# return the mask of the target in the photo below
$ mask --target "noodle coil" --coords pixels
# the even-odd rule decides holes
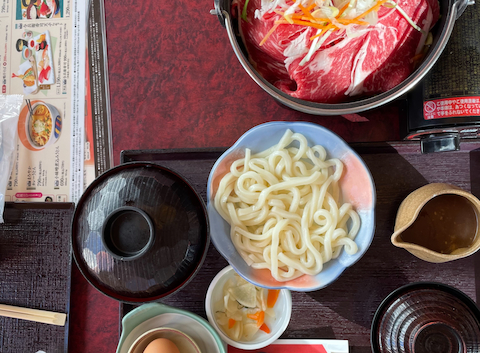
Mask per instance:
[[[320,144],[309,148],[307,140],[303,135],[287,130],[277,145],[257,154],[252,155],[250,150],[246,148],[245,157],[233,162],[228,173],[221,180],[214,199],[215,210],[231,225],[230,236],[235,247],[245,261],[255,269],[269,269],[275,279],[282,282],[294,279],[305,274],[315,275],[321,272],[325,263],[338,257],[343,247],[347,254],[354,254],[359,250],[354,239],[360,227],[360,218],[350,203],[341,203],[339,183],[343,170],[343,164],[338,158],[328,159],[326,151]]]

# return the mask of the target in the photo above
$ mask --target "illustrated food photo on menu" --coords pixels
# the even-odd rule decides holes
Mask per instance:
[[[56,143],[61,134],[62,128],[62,118],[58,109],[51,103],[41,100],[34,100],[26,99],[26,104],[22,109],[19,116],[18,131],[19,139],[26,148],[31,151],[40,151]]]
[[[52,122],[52,118],[50,113],[48,109],[45,105],[41,104],[36,107],[29,121],[29,134],[32,141],[36,146],[43,146],[48,142],[51,133],[53,129]]]
[[[350,203],[342,203],[339,183],[343,170],[343,162],[336,158],[328,159],[326,149],[319,145],[309,147],[304,135],[287,130],[278,143],[265,151],[252,155],[250,149],[246,149],[244,158],[234,161],[226,175],[221,180],[214,199],[215,210],[232,226],[230,236],[235,247],[247,264],[257,269],[268,269],[275,280],[283,282],[297,278],[305,274],[315,275],[321,272],[325,263],[338,257],[342,250],[351,255],[357,253],[358,247],[354,239],[360,227],[360,218]]]
[[[51,85],[55,84],[55,76],[53,68],[53,57],[52,42],[49,31],[44,32],[36,35],[32,31],[28,30],[23,33],[21,38],[18,38],[15,45],[16,51],[20,53],[21,59],[17,73],[12,73],[12,78],[17,78],[23,80],[23,91],[24,95],[35,94],[42,90],[50,89]]]
[[[59,18],[63,17],[63,0],[18,0],[16,19],[19,20],[23,19],[24,20],[48,19]]]
[[[232,13],[238,19],[238,30],[247,50],[249,60],[255,69],[271,84],[292,97],[319,103],[338,103],[388,91],[406,79],[421,62],[433,38],[430,31],[439,18],[439,4],[437,0],[300,0],[296,1],[284,0],[269,1],[255,0],[233,0]]]

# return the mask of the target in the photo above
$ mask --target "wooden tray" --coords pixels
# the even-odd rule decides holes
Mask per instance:
[[[36,352],[40,350],[48,353],[55,352],[68,352],[68,337],[71,276],[71,256],[70,235],[74,204],[70,203],[20,203],[6,202],[4,215],[5,223],[0,224],[0,303],[36,309],[67,313],[67,321],[65,326],[58,326],[10,318],[0,317],[0,349],[1,353],[16,352]]]
[[[433,281],[445,283],[459,289],[477,302],[480,297],[480,291],[477,287],[480,282],[480,253],[461,260],[442,264],[431,264],[418,259],[406,251],[393,246],[390,241],[396,213],[401,202],[409,193],[428,183],[437,182],[451,183],[480,196],[480,142],[462,142],[460,151],[434,154],[421,154],[418,143],[407,142],[366,144],[351,144],[367,164],[373,175],[377,192],[376,217],[376,233],[370,248],[360,261],[344,272],[338,280],[326,288],[308,293],[292,292],[293,310],[290,324],[281,338],[303,338],[348,339],[351,353],[370,353],[370,328],[374,313],[381,302],[390,292],[406,284],[419,281]],[[173,150],[122,151],[121,162],[150,161],[172,169],[185,176],[206,201],[206,183],[211,168],[224,149],[185,149]],[[161,302],[193,312],[205,318],[204,300],[208,286],[213,278],[227,263],[211,244],[204,264],[198,274],[187,287]],[[120,304],[121,317],[132,309],[132,305]]]

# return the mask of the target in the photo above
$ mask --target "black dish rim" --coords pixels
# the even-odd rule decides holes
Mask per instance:
[[[110,169],[100,175],[87,187],[77,203],[72,221],[71,234],[71,242],[73,258],[80,272],[90,285],[106,296],[123,303],[140,304],[150,302],[156,302],[184,288],[197,274],[201,268],[205,260],[210,244],[210,226],[205,203],[203,199],[187,179],[177,172],[169,168],[150,162],[130,162],[121,164]],[[105,288],[89,274],[86,268],[82,264],[80,251],[75,245],[76,230],[75,230],[79,215],[78,214],[87,197],[95,187],[109,177],[125,169],[144,167],[157,169],[164,173],[170,174],[184,183],[192,192],[196,197],[203,212],[203,219],[205,220],[206,232],[204,239],[204,247],[200,260],[197,264],[195,270],[178,286],[166,292],[159,295],[144,297],[127,296],[121,295],[112,290]]]
[[[378,330],[380,321],[385,311],[391,303],[404,293],[414,290],[423,289],[432,289],[441,291],[452,295],[462,301],[470,310],[472,314],[477,320],[480,327],[480,309],[470,297],[463,292],[453,286],[437,282],[414,282],[400,287],[391,292],[386,298],[382,300],[375,313],[372,322],[370,340],[373,353],[384,353],[379,348],[378,341],[376,337],[376,334]]]

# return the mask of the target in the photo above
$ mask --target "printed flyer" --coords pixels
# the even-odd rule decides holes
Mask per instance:
[[[349,353],[349,345],[347,340],[321,339],[279,339],[264,348],[251,350],[250,353],[289,353],[293,352],[298,353]],[[245,351],[228,345],[227,353],[240,353]]]
[[[75,202],[80,197],[84,187],[83,180],[85,133],[85,49],[86,9],[84,1],[72,0],[1,0],[0,17],[0,36],[6,44],[0,48],[1,58],[2,94],[23,94],[24,100],[19,117],[16,162],[7,188],[6,201]]]

